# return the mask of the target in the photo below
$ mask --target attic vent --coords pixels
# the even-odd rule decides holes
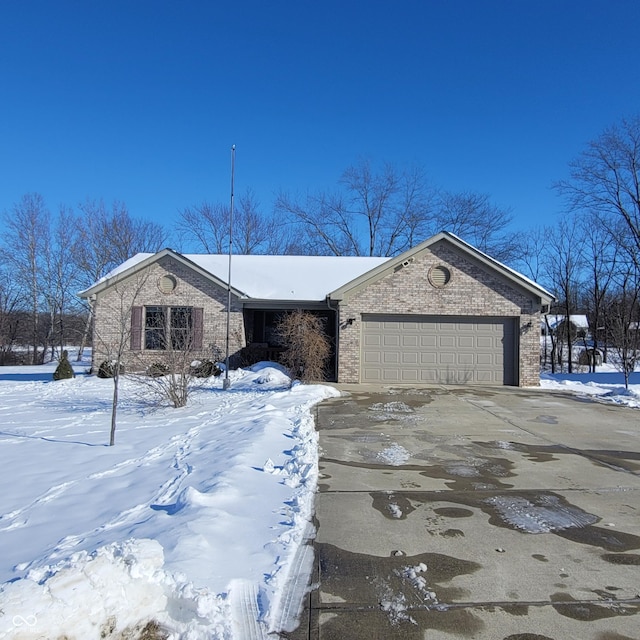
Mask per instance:
[[[169,275],[164,275],[159,279],[158,283],[158,287],[160,291],[164,294],[168,294],[174,291],[177,285],[177,281],[173,276]]]
[[[447,285],[451,278],[451,273],[448,268],[441,265],[437,265],[439,266],[432,267],[429,273],[429,281],[434,287],[441,288]]]

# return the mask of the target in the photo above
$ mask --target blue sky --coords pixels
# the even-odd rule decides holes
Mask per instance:
[[[401,165],[422,164],[434,184],[453,191],[472,190],[490,194],[494,203],[512,210],[517,228],[551,223],[563,207],[550,185],[567,174],[567,163],[600,131],[622,118],[640,112],[640,48],[637,37],[640,3],[635,0],[368,0],[208,2],[167,0],[55,1],[7,0],[0,8],[0,210],[9,209],[25,192],[41,192],[52,211],[61,203],[73,206],[88,197],[125,201],[133,214],[172,226],[181,208],[203,201],[229,202],[230,146],[236,143],[236,194],[252,187],[265,210],[270,210],[276,192],[333,188],[344,168],[364,157]]]

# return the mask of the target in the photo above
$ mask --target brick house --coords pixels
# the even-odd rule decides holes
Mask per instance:
[[[290,309],[306,309],[320,316],[334,347],[328,379],[348,383],[532,385],[539,384],[539,318],[554,298],[543,288],[449,233],[440,233],[395,258],[233,255],[231,263],[231,287],[227,285],[229,270],[228,255],[183,255],[167,248],[155,254],[138,254],[80,295],[94,306],[94,365],[109,357],[118,341],[126,340],[123,359],[131,369],[151,364],[168,348],[179,351],[188,342],[192,358],[221,359],[225,348],[228,314],[230,351],[235,362],[278,357],[279,346],[274,330],[278,317]]]

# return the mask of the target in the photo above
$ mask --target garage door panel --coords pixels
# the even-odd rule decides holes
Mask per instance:
[[[370,351],[366,351],[363,355],[363,361],[365,365],[371,365],[380,364],[382,361],[382,356],[381,352]]]
[[[430,352],[423,352],[419,353],[419,359],[421,365],[433,365],[437,364],[437,354],[434,350]]]
[[[400,346],[400,334],[382,334],[382,345],[386,348],[393,347],[395,348]]]
[[[508,318],[457,317],[435,316],[364,316],[362,328],[363,362],[361,377],[362,382],[380,382],[474,384],[516,384],[515,365],[515,319]]]
[[[381,344],[381,336],[376,334],[365,334],[364,338],[363,343],[365,347],[379,347]]]
[[[437,344],[437,335],[434,334],[430,335],[421,335],[419,343],[421,348],[425,348],[434,349]]]
[[[456,358],[456,354],[452,352],[441,352],[437,355],[439,364],[444,365],[451,365],[455,364]]]
[[[420,336],[416,335],[404,335],[401,337],[402,347],[408,347],[417,348],[419,344],[419,340]]]
[[[438,345],[440,349],[447,349],[454,348],[456,344],[456,337],[453,335],[440,335],[438,341]]]

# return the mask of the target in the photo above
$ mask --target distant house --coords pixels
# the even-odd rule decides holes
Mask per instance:
[[[556,335],[564,333],[566,321],[566,316],[562,314],[545,314],[541,319],[540,325],[542,336],[548,335],[549,330]],[[589,323],[586,315],[572,314],[569,317],[569,325],[573,335],[579,338],[586,337],[589,332]]]
[[[80,295],[92,303],[95,315],[94,364],[109,356],[109,346],[123,330],[121,316],[123,292],[136,290],[128,299],[131,311],[130,339],[125,359],[133,366],[156,361],[166,347],[180,349],[187,333],[195,356],[202,358],[218,357],[226,339],[227,302],[230,298],[230,345],[235,360],[276,355],[280,347],[274,329],[280,315],[292,309],[306,309],[321,317],[334,349],[329,379],[343,383],[535,385],[539,384],[539,325],[541,312],[554,298],[540,286],[449,233],[440,233],[395,258],[233,255],[229,288],[228,284],[228,255],[184,255],[167,248],[155,254],[137,254]]]

